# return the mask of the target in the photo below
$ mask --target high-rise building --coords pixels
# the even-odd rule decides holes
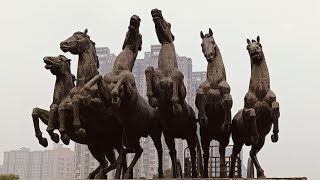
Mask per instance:
[[[76,143],[75,144],[75,158],[74,156],[75,164],[75,175],[74,179],[77,180],[81,180],[87,178],[90,172],[91,172],[96,168],[100,165],[99,164],[94,158],[91,154],[87,146],[88,145],[84,145]]]
[[[110,49],[107,47],[98,47],[97,46],[96,51],[98,57],[99,63],[99,69],[98,67],[99,74],[104,75],[107,73],[112,71],[113,64],[116,58],[116,55],[112,53],[110,53]]]
[[[0,165],[0,175],[3,174],[5,174],[4,165]]]
[[[69,148],[65,148],[60,145],[52,150],[38,151],[30,151],[30,149],[24,148],[19,149],[21,150],[16,150],[4,152],[4,165],[3,173],[6,174],[10,174],[10,173],[18,175],[21,180],[73,180],[73,152]]]
[[[52,179],[57,180],[73,180],[74,174],[74,152],[67,148],[62,147],[62,144],[54,144],[53,155],[52,175]]]
[[[205,71],[199,71],[197,72],[192,72],[192,77],[191,94],[191,102],[192,102],[191,104],[196,113],[196,117],[197,117],[198,111],[195,105],[196,94],[197,90],[202,82],[206,81],[207,77],[207,72]]]

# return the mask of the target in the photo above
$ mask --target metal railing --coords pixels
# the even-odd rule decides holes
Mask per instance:
[[[218,151],[219,146],[210,146],[209,153],[208,168],[208,172],[209,178],[215,178],[220,177],[220,158],[219,156],[215,156],[211,155],[215,152],[214,149],[217,149]],[[183,173],[185,178],[190,177],[191,177],[192,172],[191,165],[191,160],[190,153],[188,147],[186,147],[184,151],[184,171]],[[242,177],[242,164],[240,156],[238,155],[236,162],[235,169],[235,177],[240,178]],[[227,175],[229,174],[231,162],[231,156],[226,156],[225,159],[226,165],[226,169]],[[230,147],[234,147],[231,145],[227,146]],[[202,163],[203,161],[203,156],[202,158]],[[199,158],[196,158],[196,162],[197,160]]]

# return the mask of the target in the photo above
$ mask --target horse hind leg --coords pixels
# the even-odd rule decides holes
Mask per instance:
[[[47,125],[48,123],[49,116],[49,112],[46,110],[45,110],[38,108],[34,108],[32,112],[33,124],[34,124],[35,134],[39,142],[43,147],[47,147],[48,146],[48,142],[47,139],[42,137],[42,133],[39,126],[39,120],[40,118],[42,122]]]
[[[174,138],[166,136],[165,137],[165,141],[169,150],[169,154],[171,159],[172,165],[172,172],[173,178],[177,178],[178,174],[177,173],[177,161],[176,152]]]
[[[133,169],[135,165],[139,159],[142,154],[143,150],[139,144],[139,141],[138,141],[135,148],[133,149],[126,149],[126,154],[129,153],[135,153],[134,157],[129,166],[126,172],[125,171],[124,179],[128,179],[133,176]]]
[[[89,148],[90,152],[95,159],[99,162],[99,166],[93,171],[88,175],[87,179],[94,179],[96,175],[100,172],[101,169],[106,168],[107,164],[107,162],[104,156],[100,153],[96,152],[96,150],[90,146],[87,147]]]
[[[202,150],[203,150],[204,165],[203,178],[207,178],[209,177],[208,174],[208,170],[209,156],[210,140],[206,139],[208,138],[201,137]]]
[[[223,142],[221,143],[220,141],[219,146],[220,162],[220,177],[222,178],[226,178],[227,176],[226,162],[225,159],[225,150],[228,144],[228,142]]]
[[[158,159],[158,178],[164,178],[163,173],[163,152],[161,140],[161,131],[158,135],[158,136],[153,137],[152,135],[151,137],[154,143],[155,147],[157,151]]]
[[[245,143],[241,142],[234,141],[234,145],[232,151],[231,159],[231,163],[229,173],[229,178],[234,178],[235,176],[235,166],[238,155],[240,152],[242,148],[242,147],[244,144]]]
[[[250,151],[250,156],[257,170],[257,177],[260,178],[265,178],[264,171],[259,163],[259,162],[256,155],[260,151],[263,146],[265,141],[265,137],[259,139],[257,144],[252,145],[252,147]]]
[[[48,125],[46,130],[50,136],[52,140],[56,143],[60,142],[59,141],[59,135],[53,132],[54,130],[54,124],[55,116],[57,113],[58,109],[58,105],[56,104],[52,104],[50,108],[49,119]]]

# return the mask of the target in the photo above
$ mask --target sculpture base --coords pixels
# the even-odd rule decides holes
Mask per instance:
[[[305,177],[293,177],[291,178],[258,178],[260,179],[256,178],[181,178],[177,179],[171,178],[167,178],[157,179],[160,180],[307,180],[307,178]]]

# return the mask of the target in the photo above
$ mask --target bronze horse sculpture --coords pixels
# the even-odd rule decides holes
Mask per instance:
[[[214,39],[212,30],[209,27],[209,33],[204,35],[202,30],[200,34],[202,39],[201,47],[202,45],[202,51],[208,63],[207,70],[207,79],[205,82],[201,83],[197,91],[196,100],[195,104],[199,112],[198,118],[200,121],[200,133],[204,159],[204,172],[203,177],[208,178],[208,164],[210,143],[212,139],[219,141],[220,165],[220,177],[227,177],[225,157],[225,150],[229,143],[230,133],[231,116],[232,98],[230,94],[230,87],[226,81],[226,74],[221,54],[219,49]]]
[[[169,149],[172,163],[172,169],[173,177],[177,178],[177,159],[174,139],[179,138],[186,139],[190,150],[192,165],[192,177],[196,177],[198,176],[196,168],[196,146],[200,147],[196,132],[197,126],[197,122],[194,111],[185,101],[186,93],[186,89],[183,81],[184,77],[182,73],[178,69],[174,44],[173,45],[174,37],[171,31],[171,24],[169,23],[163,18],[161,10],[154,9],[151,11],[158,39],[162,46],[159,55],[158,64],[158,68],[149,67],[145,70],[147,85],[147,93],[149,104],[153,107],[158,107],[160,121],[166,143]]]
[[[141,137],[147,137],[148,135],[152,138],[158,153],[158,159],[159,165],[158,169],[159,177],[163,177],[162,162],[162,154],[161,131],[158,119],[157,109],[151,107],[143,97],[139,95],[132,72],[132,69],[138,53],[141,49],[142,41],[142,37],[139,31],[140,21],[140,17],[133,15],[130,20],[130,23],[122,49],[122,51],[117,57],[114,63],[112,72],[105,75],[103,79],[101,75],[94,77],[86,86],[87,90],[96,83],[100,84],[101,89],[106,91],[103,99],[108,101],[104,103],[112,103],[113,112],[118,117],[119,121],[124,130],[125,144],[126,148],[121,151],[119,155],[120,160],[118,161],[122,162],[127,153],[135,153],[135,155],[125,174],[124,178],[128,178],[132,177],[132,172],[133,168],[143,151],[139,141]],[[107,168],[101,170],[97,177],[103,177],[104,174],[115,168],[115,165],[112,165]]]
[[[47,139],[42,137],[42,134],[39,127],[39,118],[44,124],[48,125],[47,129],[53,141],[57,143],[59,142],[59,136],[52,131],[59,128],[59,123],[58,116],[54,116],[56,112],[54,111],[59,105],[65,97],[69,94],[70,90],[74,87],[74,83],[75,77],[71,74],[70,63],[71,60],[62,55],[55,57],[51,56],[47,56],[43,58],[45,64],[45,68],[51,71],[52,74],[56,76],[56,80],[54,88],[53,101],[50,107],[50,111],[38,108],[34,108],[32,114],[33,121],[37,138],[38,138],[39,142],[42,146],[47,147],[48,143]],[[75,140],[83,143],[87,140],[81,140],[83,139]],[[77,136],[72,136],[75,138]]]
[[[251,146],[250,157],[252,159],[253,163],[257,170],[257,177],[261,178],[265,177],[264,171],[260,165],[256,156],[263,146],[265,142],[265,137],[270,131],[273,124],[273,133],[271,137],[272,142],[277,142],[279,130],[278,125],[278,119],[280,115],[279,104],[276,100],[276,96],[270,87],[270,79],[268,70],[259,35],[256,40],[251,41],[247,38],[247,48],[251,61],[251,75],[249,87],[249,90],[244,99],[244,108],[236,114],[232,121],[232,136],[234,144],[231,160],[231,165],[229,177],[234,177],[235,165],[236,158],[241,150],[243,145]]]
[[[60,122],[60,126],[59,130],[61,134],[61,138],[64,143],[68,145],[70,134],[66,126],[66,120],[73,119],[73,126],[71,127],[76,135],[87,138],[88,140],[87,144],[89,149],[92,154],[100,164],[98,168],[91,173],[90,173],[88,178],[94,178],[99,171],[107,166],[105,159],[105,155],[112,165],[116,162],[115,156],[113,150],[115,149],[119,152],[123,148],[121,127],[113,114],[109,105],[102,102],[98,86],[93,86],[89,90],[84,87],[92,78],[98,74],[98,61],[95,48],[95,44],[87,34],[87,29],[83,32],[76,32],[66,40],[60,43],[60,48],[65,52],[70,52],[73,54],[79,55],[76,86],[72,89],[67,97],[59,104],[58,113]],[[117,170],[117,174],[121,173],[119,167]],[[126,169],[126,163],[123,163],[123,168]]]
[[[56,56],[58,57],[46,56],[44,59],[45,64],[45,68],[50,70],[52,74],[56,75],[56,80],[53,97],[53,101],[51,107],[54,105],[58,106],[67,96],[74,85],[75,77],[71,74],[70,65],[70,59],[69,59],[62,55]],[[115,163],[115,155],[112,148],[106,148],[100,145],[93,143],[91,139],[105,137],[104,133],[97,134],[93,137],[89,138],[80,136],[75,133],[72,121],[73,119],[72,113],[67,114],[67,115],[67,120],[65,125],[67,133],[74,142],[82,144],[88,144],[88,147],[91,153],[100,163],[96,170],[90,173],[88,178],[94,178],[97,173],[103,168],[107,167],[107,162],[105,158],[106,156],[110,163]],[[46,139],[42,137],[42,134],[39,127],[39,118],[44,124],[48,125],[48,129],[52,129],[51,132],[55,129],[59,129],[59,122],[58,115],[56,111],[49,111],[42,109],[38,108],[34,108],[32,114],[36,135],[39,141],[42,146],[47,147],[48,143]],[[59,136],[55,134],[53,139],[57,144],[59,141]],[[119,152],[122,147],[121,143],[118,143],[116,147],[115,147]],[[52,118],[52,122],[50,122],[50,115]],[[116,139],[120,142],[121,139]],[[54,112],[54,114],[49,114]]]

